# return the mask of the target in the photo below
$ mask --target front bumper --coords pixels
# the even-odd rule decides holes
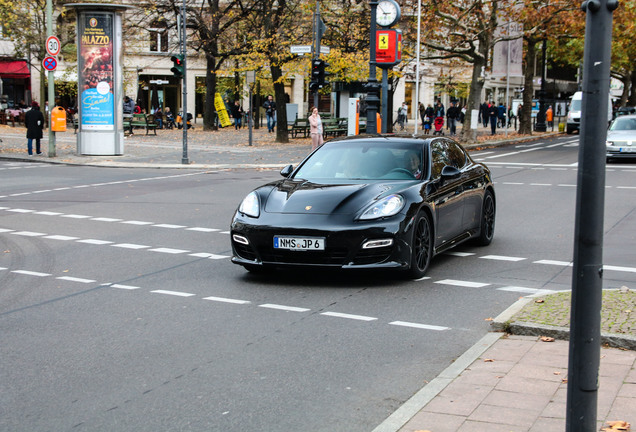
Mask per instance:
[[[258,220],[237,215],[231,225],[232,262],[241,265],[274,267],[279,266],[343,268],[408,268],[410,264],[411,249],[410,245],[411,227],[406,223],[402,214],[383,220],[359,222],[351,222],[349,215],[306,215],[264,214]],[[306,237],[325,237],[325,251],[303,251],[275,249],[273,239],[275,235]],[[362,248],[368,240],[392,239],[392,245],[373,248]],[[241,241],[237,241],[236,235],[242,237]]]

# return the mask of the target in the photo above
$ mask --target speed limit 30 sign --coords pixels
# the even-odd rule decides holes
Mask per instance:
[[[49,36],[46,41],[46,47],[47,53],[51,56],[55,56],[59,54],[61,47],[61,45],[59,39],[55,36]]]

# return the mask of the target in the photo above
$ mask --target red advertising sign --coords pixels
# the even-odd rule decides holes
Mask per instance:
[[[402,34],[401,30],[393,29],[385,29],[376,31],[376,63],[378,67],[387,68],[395,65],[401,62],[401,52]]]

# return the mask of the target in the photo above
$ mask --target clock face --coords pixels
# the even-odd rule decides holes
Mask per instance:
[[[378,3],[376,14],[376,22],[381,26],[385,27],[389,27],[396,23],[399,18],[399,8],[398,4],[393,1],[389,0],[383,0]]]

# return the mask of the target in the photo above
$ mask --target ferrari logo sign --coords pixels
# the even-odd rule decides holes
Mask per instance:
[[[401,52],[402,34],[400,30],[394,29],[389,29],[376,32],[376,66],[383,68],[389,68],[401,62]]]
[[[377,49],[380,50],[388,50],[389,48],[389,34],[387,33],[379,33],[378,36],[378,45]]]

